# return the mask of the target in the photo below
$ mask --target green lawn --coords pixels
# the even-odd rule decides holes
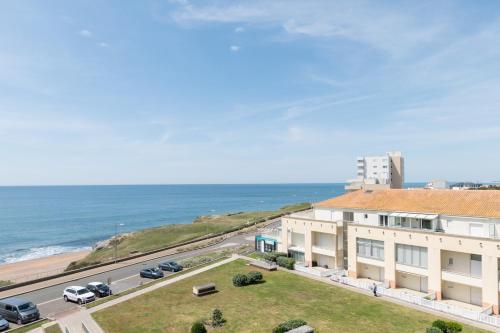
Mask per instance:
[[[50,326],[44,329],[44,333],[62,333],[62,331],[59,325],[57,324]]]
[[[0,280],[0,287],[7,286],[13,284],[13,282],[8,280]]]
[[[238,272],[245,272],[257,269],[247,266],[245,261],[239,260],[157,290],[93,314],[95,318],[107,333],[118,332],[128,333],[133,332],[187,332],[194,321],[201,318],[207,318],[211,310],[216,307],[221,309],[227,321],[225,326],[213,332],[271,332],[272,328],[284,320],[295,318],[304,319],[320,333],[382,332],[386,333],[417,332],[422,333],[437,317],[376,298],[305,278],[285,271],[263,272],[265,283],[238,288],[232,286],[231,277]],[[199,298],[192,295],[192,285],[215,282],[220,292]],[[465,326],[463,332],[468,333],[485,331]]]
[[[117,248],[118,257],[122,258],[134,254],[159,249],[186,241],[191,240],[210,234],[227,231],[247,224],[251,225],[258,222],[288,213],[306,209],[310,207],[310,203],[302,203],[285,206],[275,211],[242,212],[219,215],[202,216],[197,218],[192,224],[180,224],[170,225],[142,230],[120,238]],[[95,250],[85,258],[77,262],[71,264],[67,269],[74,269],[113,260],[114,256],[114,250],[113,243],[109,245]]]

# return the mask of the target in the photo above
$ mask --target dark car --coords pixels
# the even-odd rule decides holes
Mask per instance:
[[[3,318],[0,314],[0,331],[3,331],[9,329],[9,324],[7,320],[3,319]]]
[[[109,287],[109,286],[103,283],[99,282],[92,282],[87,285],[87,289],[94,293],[96,297],[105,297],[111,295],[112,295],[112,291]]]
[[[183,268],[182,266],[173,261],[169,261],[165,262],[159,263],[158,267],[162,270],[166,271],[177,272],[181,271]]]
[[[151,268],[147,268],[140,271],[140,277],[156,279],[158,278],[162,278],[164,276],[163,272],[159,269],[155,267]]]
[[[40,314],[35,304],[29,301],[16,297],[12,297],[0,300],[0,315],[6,320],[20,324],[23,324],[40,319]]]

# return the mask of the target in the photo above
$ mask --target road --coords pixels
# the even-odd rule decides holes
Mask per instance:
[[[56,285],[26,293],[18,295],[16,295],[31,301],[37,305],[41,313],[42,317],[58,317],[77,308],[77,304],[64,302],[62,298],[63,289],[71,285],[85,286],[88,282],[98,281],[106,283],[108,278],[112,280],[111,287],[114,293],[118,293],[134,287],[139,286],[152,280],[141,278],[138,273],[141,269],[153,266],[157,266],[158,262],[169,260],[177,261],[188,258],[219,250],[238,247],[247,244],[253,245],[256,232],[250,232],[244,234],[238,235],[228,238],[222,242],[204,248],[167,256],[116,269],[115,270],[72,281],[64,284]],[[166,276],[173,273],[165,272]]]

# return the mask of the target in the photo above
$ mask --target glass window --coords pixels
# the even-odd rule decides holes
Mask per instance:
[[[427,250],[425,247],[421,247],[401,244],[396,244],[396,262],[402,264],[410,266],[421,267],[427,267]]]
[[[432,220],[424,220],[426,219],[422,220],[422,229],[426,229],[431,230],[432,228]]]
[[[343,212],[343,219],[344,221],[353,222],[354,220],[354,213],[352,212]]]
[[[471,254],[471,260],[477,261],[481,261],[482,259],[481,260],[481,255]]]
[[[403,228],[411,228],[410,218],[409,220],[409,218],[401,217],[401,224]]]
[[[359,256],[371,258],[379,260],[384,260],[384,242],[382,241],[371,240],[369,239],[357,238],[357,253]]]

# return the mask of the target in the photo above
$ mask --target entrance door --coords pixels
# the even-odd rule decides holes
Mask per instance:
[[[470,287],[470,303],[475,305],[482,306],[482,292],[481,288]]]
[[[420,279],[420,291],[423,292],[428,292],[428,278],[424,276],[423,275]]]
[[[479,255],[471,254],[470,269],[471,275],[472,277],[481,278],[482,274],[481,275],[482,269],[482,261],[481,263],[482,258],[481,255]]]

